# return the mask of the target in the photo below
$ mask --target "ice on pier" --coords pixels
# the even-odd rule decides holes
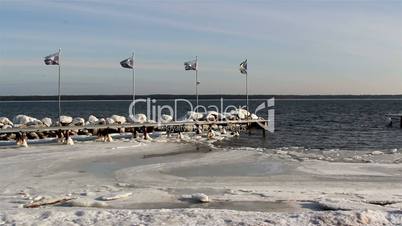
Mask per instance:
[[[206,115],[205,119],[208,121],[215,121],[222,120],[223,116],[219,113],[215,111],[209,111]]]
[[[163,114],[162,113],[160,120],[162,123],[167,123],[173,121],[173,117],[171,115]]]
[[[72,124],[72,125],[77,126],[81,126],[85,125],[85,121],[84,119],[80,117],[77,117],[73,119]]]
[[[16,115],[14,119],[14,124],[27,125],[27,126],[34,125],[39,125],[43,123],[39,120],[35,118],[25,115]]]
[[[251,114],[251,119],[254,120],[258,120],[259,118],[257,115],[253,114]]]
[[[69,116],[62,115],[62,117],[61,115],[59,121],[63,124],[67,125],[72,123],[73,122],[73,118]]]
[[[13,126],[13,123],[10,121],[12,120],[10,120],[6,117],[0,117],[0,123],[4,125],[8,125]]]
[[[145,123],[147,120],[147,118],[145,114],[138,114],[134,115],[133,121],[137,123]]]
[[[10,129],[13,127],[10,125],[4,125],[0,124],[2,129]]]
[[[189,111],[188,113],[187,111],[186,118],[185,116],[186,120],[191,120],[195,121],[196,120],[200,120],[204,117],[202,113],[195,112],[193,111]]]
[[[194,121],[207,121],[214,122],[212,121],[239,120],[243,120],[247,119],[248,115],[251,119],[256,120],[260,118],[256,115],[251,113],[244,109],[236,109],[229,112],[221,113],[214,111],[208,111],[207,113],[203,113],[191,111],[187,112],[186,117],[185,115],[185,120]]]
[[[99,120],[98,118],[93,115],[90,115],[88,119],[89,124],[98,124]]]
[[[111,118],[106,118],[106,124],[110,125],[115,123],[115,120]]]
[[[116,115],[112,115],[110,118],[114,120],[114,122],[118,124],[122,124],[126,123],[126,118],[123,116]]]
[[[48,127],[52,126],[52,119],[47,117],[43,118],[41,121],[44,125]]]
[[[220,116],[220,121],[230,120],[234,120],[236,118],[231,115],[227,113],[221,113]]]
[[[243,120],[247,118],[248,114],[249,116],[250,114],[247,110],[243,109],[240,108],[240,109],[233,110],[229,113],[232,115],[233,115],[239,119]]]
[[[97,121],[97,124],[101,125],[105,125],[107,123],[106,120],[107,119],[101,118]]]

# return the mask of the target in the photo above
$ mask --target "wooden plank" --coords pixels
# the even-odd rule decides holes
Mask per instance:
[[[16,128],[4,129],[0,129],[0,134],[8,133],[29,132],[45,132],[63,130],[61,131],[70,130],[74,130],[105,129],[109,128],[111,129],[128,128],[132,128],[151,127],[156,128],[174,126],[202,125],[220,125],[235,124],[239,124],[258,123],[256,122],[265,123],[269,120],[233,120],[231,121],[217,121],[213,122],[203,121],[175,122],[163,123],[130,123],[120,124],[98,125],[72,126],[64,126],[42,127],[41,128],[35,127]]]

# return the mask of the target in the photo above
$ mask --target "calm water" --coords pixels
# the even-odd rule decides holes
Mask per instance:
[[[275,148],[282,147],[297,147],[327,149],[379,149],[402,148],[402,129],[398,128],[400,122],[394,122],[394,128],[386,128],[384,114],[402,112],[402,100],[392,100],[388,99],[380,100],[370,100],[366,99],[358,100],[307,100],[275,100],[276,133],[269,134],[265,139],[256,134],[251,136],[245,135],[238,139],[234,139],[220,143],[221,146],[241,146]],[[128,116],[129,101],[72,101],[62,103],[63,114],[87,118],[91,114],[100,117],[108,117],[115,114]],[[11,118],[18,114],[24,114],[39,118],[48,117],[57,118],[57,102],[0,102],[0,116],[5,116]],[[223,106],[244,104],[243,100],[226,100]],[[189,109],[187,104],[178,104],[179,117]],[[220,105],[218,100],[201,100],[200,104],[205,105],[216,104]],[[251,103],[252,110],[263,101],[254,99]],[[145,112],[145,103],[136,107],[136,112]],[[157,101],[157,104],[164,104],[173,105],[173,101]]]

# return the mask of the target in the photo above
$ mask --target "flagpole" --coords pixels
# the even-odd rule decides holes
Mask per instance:
[[[132,55],[132,59],[131,57],[132,61],[132,100],[134,103],[135,99],[135,76],[134,61],[134,57],[135,55],[133,51]],[[134,106],[134,115],[135,113],[135,104]]]
[[[195,86],[196,90],[196,112],[198,112],[198,108],[197,107],[199,103],[198,96],[198,56],[196,56],[196,68],[195,73],[196,79],[195,83],[196,81],[195,85],[196,87]]]
[[[58,57],[59,57],[58,60],[58,120],[60,124],[61,108],[61,65],[60,58],[61,48],[59,48]]]
[[[246,109],[249,113],[249,105],[248,90],[248,72],[246,72],[246,108],[248,109]],[[247,112],[247,114],[247,119],[249,116]]]

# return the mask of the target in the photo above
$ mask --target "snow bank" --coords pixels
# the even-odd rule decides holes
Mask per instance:
[[[103,209],[59,208],[57,209],[45,209],[4,211],[0,212],[0,224],[7,224],[30,225],[34,224],[47,225],[94,225],[135,225],[236,225],[315,225],[319,226],[334,225],[353,225],[358,226],[367,225],[371,226],[390,225],[402,225],[402,217],[400,213],[394,212],[370,211],[371,210],[361,211],[305,212],[301,213],[255,212],[212,209],[153,209],[147,210]],[[91,203],[81,202],[76,203],[86,205]]]

